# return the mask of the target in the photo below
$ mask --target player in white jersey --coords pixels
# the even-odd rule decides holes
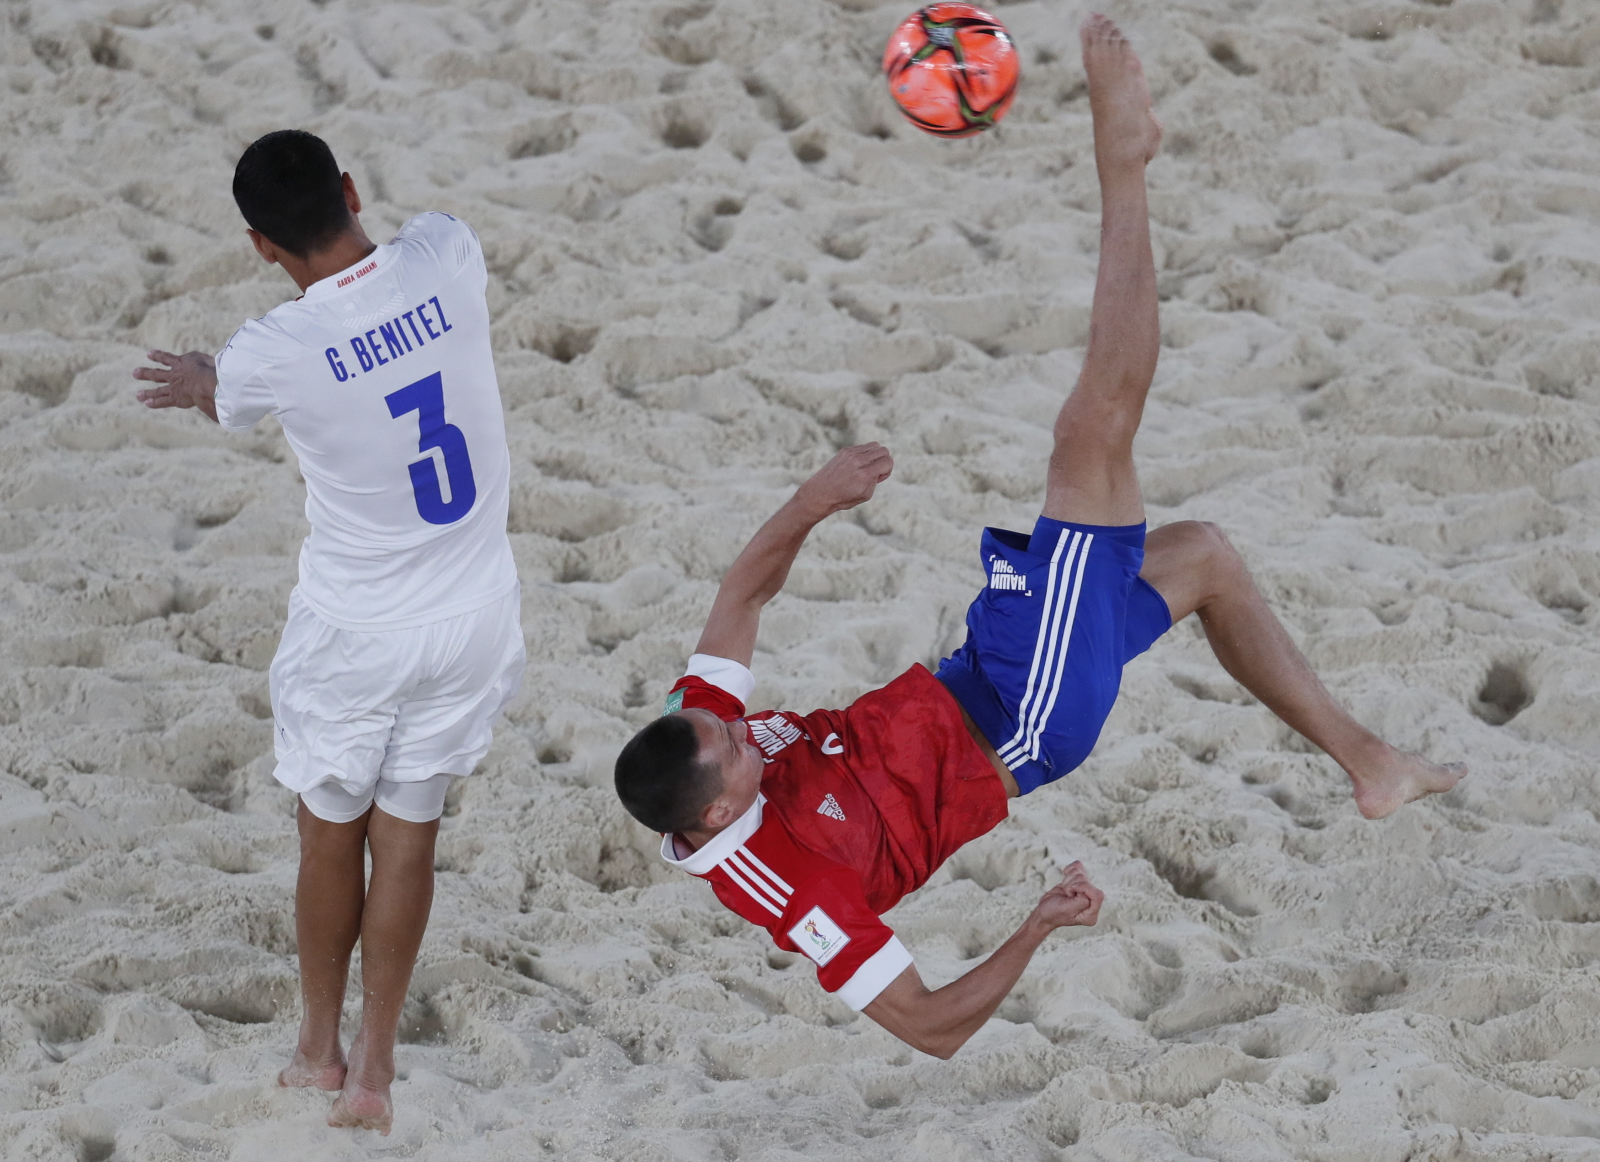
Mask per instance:
[[[359,225],[360,197],[323,142],[306,132],[281,130],[256,141],[240,159],[232,188],[256,251],[288,272],[305,293],[241,327],[220,355],[149,353],[160,368],[139,368],[134,377],[159,385],[137,394],[148,407],[196,407],[230,431],[245,431],[269,413],[277,418],[301,465],[310,527],[270,683],[275,724],[276,778],[296,793],[302,850],[295,909],[304,1006],[297,1050],[279,1083],[341,1091],[328,1122],[390,1131],[396,1030],[432,899],[434,844],[449,782],[470,774],[489,748],[493,723],[519,687],[525,663],[517,576],[506,532],[509,458],[490,345],[485,263],[477,237],[465,224],[442,212],[413,217],[387,245],[373,245]],[[338,1032],[350,958],[358,937],[363,947],[364,1017],[346,1059]],[[372,856],[371,884],[364,882],[366,848]]]

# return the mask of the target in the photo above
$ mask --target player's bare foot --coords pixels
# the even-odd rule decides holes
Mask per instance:
[[[311,1087],[329,1091],[340,1090],[344,1085],[347,1068],[342,1055],[336,1053],[331,1058],[319,1059],[307,1055],[303,1049],[297,1048],[293,1060],[278,1076],[278,1085],[284,1087]]]
[[[349,1067],[342,1091],[329,1110],[327,1124],[332,1127],[377,1130],[383,1137],[390,1134],[393,1121],[393,1107],[390,1093],[392,1070],[387,1071],[388,1077],[381,1076],[380,1071],[368,1068],[364,1060],[359,1036],[352,1046]]]
[[[1119,166],[1132,164],[1143,165],[1156,155],[1162,136],[1162,126],[1153,113],[1151,97],[1141,62],[1117,25],[1104,15],[1090,14],[1079,28],[1093,120],[1097,163],[1102,174]]]
[[[1466,765],[1458,763],[1442,765],[1433,763],[1413,753],[1388,748],[1387,756],[1369,768],[1351,774],[1355,787],[1354,797],[1359,811],[1368,819],[1381,819],[1393,813],[1405,804],[1430,794],[1442,793],[1451,790],[1467,772]]]
[[[331,1127],[376,1130],[382,1136],[389,1136],[393,1121],[393,1106],[386,1087],[382,1090],[348,1086],[332,1104],[326,1122]]]

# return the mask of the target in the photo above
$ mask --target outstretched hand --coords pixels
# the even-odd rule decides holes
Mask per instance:
[[[133,371],[134,378],[155,383],[159,386],[137,392],[136,398],[150,408],[198,408],[211,419],[216,420],[214,401],[217,382],[214,357],[195,350],[179,356],[159,349],[147,353],[148,359],[165,365],[157,368],[139,367]]]
[[[1091,884],[1081,862],[1075,862],[1064,869],[1061,883],[1046,892],[1034,909],[1032,918],[1052,929],[1065,926],[1092,926],[1096,923],[1105,894]]]
[[[846,448],[837,453],[826,465],[799,487],[794,500],[814,511],[817,521],[833,513],[853,508],[871,498],[877,485],[889,477],[893,468],[893,459],[887,448],[874,442]]]

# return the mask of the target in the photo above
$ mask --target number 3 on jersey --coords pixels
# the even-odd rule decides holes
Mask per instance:
[[[441,373],[434,373],[385,397],[391,416],[397,419],[413,411],[418,412],[419,451],[426,453],[437,447],[442,454],[450,491],[450,501],[444,499],[435,458],[427,456],[408,465],[418,512],[425,521],[438,525],[451,524],[465,516],[472,509],[476,496],[476,487],[466,441],[460,429],[445,421]]]

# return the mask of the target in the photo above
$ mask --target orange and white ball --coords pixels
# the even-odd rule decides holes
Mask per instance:
[[[911,124],[931,134],[947,137],[967,137],[992,127],[1005,115],[1014,98],[1020,72],[1016,50],[1007,29],[989,13],[968,3],[930,3],[903,21],[890,37],[882,62],[892,98]]]

